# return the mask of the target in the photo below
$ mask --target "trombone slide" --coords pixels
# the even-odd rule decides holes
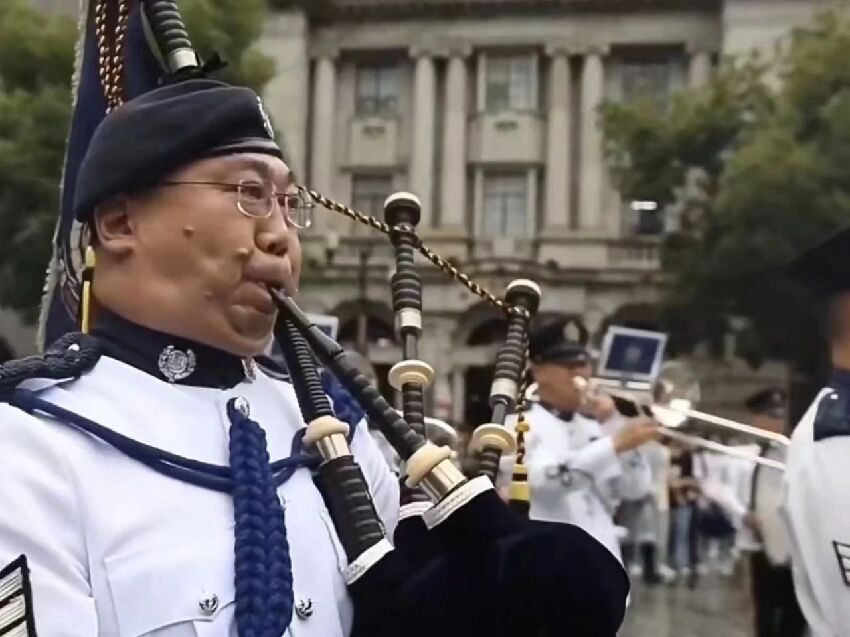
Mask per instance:
[[[662,435],[682,442],[754,462],[777,470],[784,471],[786,467],[784,463],[768,458],[751,454],[741,450],[695,436],[690,436],[664,426],[659,428]]]

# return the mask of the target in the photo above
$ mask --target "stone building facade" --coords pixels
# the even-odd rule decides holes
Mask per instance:
[[[381,217],[383,199],[394,190],[414,191],[422,201],[421,237],[431,246],[497,295],[514,277],[532,278],[543,287],[542,312],[574,314],[597,336],[606,324],[652,306],[660,294],[658,246],[668,220],[645,203],[621,201],[606,175],[596,112],[602,100],[627,100],[648,91],[662,101],[676,91],[706,81],[720,57],[761,49],[767,52],[796,25],[803,24],[819,9],[836,3],[828,0],[274,0],[261,46],[276,63],[277,75],[267,87],[264,101],[300,181],[358,209]],[[339,316],[341,340],[351,346],[365,321],[370,356],[382,373],[401,357],[395,342],[388,281],[394,264],[388,239],[335,214],[317,209],[315,227],[303,234],[304,271],[300,301],[307,310]],[[457,423],[481,421],[485,412],[493,358],[504,329],[498,312],[422,260],[425,319],[421,356],[434,365],[438,378],[430,397],[437,415]],[[754,377],[741,362],[730,359],[718,366],[695,363],[711,380],[710,400],[723,411],[725,378],[737,388],[784,376],[781,367],[767,368]],[[32,0],[43,9],[74,12],[77,0]],[[31,343],[9,322],[12,347],[20,354],[31,352]]]
[[[596,113],[603,100],[627,100],[648,91],[662,100],[678,90],[705,82],[721,56],[773,47],[795,24],[802,24],[827,3],[810,0],[548,0],[307,0],[288,2],[270,18],[263,49],[277,60],[278,75],[266,91],[266,103],[301,180],[328,196],[380,217],[383,198],[397,189],[417,193],[424,208],[419,232],[426,242],[498,295],[512,278],[529,277],[543,286],[542,312],[575,314],[596,336],[605,324],[658,301],[660,283],[658,249],[667,221],[646,202],[622,202],[607,177]],[[384,370],[401,356],[393,337],[388,280],[393,267],[387,239],[334,213],[317,211],[315,229],[303,235],[305,261],[302,302],[310,311],[339,315],[342,341],[353,342],[360,312],[369,314],[370,357]],[[457,423],[482,419],[495,345],[501,338],[499,313],[423,261],[425,324],[422,354],[437,370],[433,399],[437,413]],[[749,375],[730,360],[729,375],[742,378]],[[764,373],[781,377],[779,368]]]

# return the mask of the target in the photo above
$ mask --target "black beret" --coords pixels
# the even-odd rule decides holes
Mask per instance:
[[[588,335],[586,328],[573,317],[560,317],[538,326],[532,329],[529,336],[529,358],[532,363],[559,363],[570,366],[575,365],[584,365],[590,361],[590,356],[586,346]]]
[[[810,248],[795,258],[791,263],[788,269],[789,275],[809,292],[821,298],[828,298],[850,290],[850,241],[850,225],[835,233],[820,243]]]
[[[786,414],[787,400],[787,394],[783,389],[776,387],[771,387],[753,393],[744,403],[746,408],[754,415],[765,415],[777,418],[784,418]]]
[[[260,98],[252,90],[206,79],[194,79],[161,87],[128,101],[108,114],[96,129],[81,165],[75,190],[74,215],[79,221],[87,220],[96,205],[115,195],[152,187],[175,170],[196,160],[215,155],[251,152],[282,156]]]

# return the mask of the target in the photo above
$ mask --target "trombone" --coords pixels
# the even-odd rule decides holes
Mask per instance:
[[[642,413],[651,417],[660,423],[660,432],[666,437],[691,445],[747,460],[781,471],[785,471],[785,464],[776,460],[749,453],[743,450],[696,436],[685,434],[677,430],[687,419],[698,420],[787,447],[791,440],[786,436],[693,409],[691,399],[682,397],[672,397],[676,394],[698,394],[698,386],[683,388],[662,377],[659,382],[659,387],[667,398],[666,404],[658,402],[647,404],[631,391],[611,387],[597,379],[587,379],[578,376],[573,379],[575,386],[585,397],[589,397],[600,391],[606,393],[616,401],[623,401],[633,404],[636,413]]]

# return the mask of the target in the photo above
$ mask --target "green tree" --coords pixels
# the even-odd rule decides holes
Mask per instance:
[[[46,266],[50,257],[52,236],[58,213],[59,189],[70,111],[72,74],[77,27],[74,18],[43,14],[30,6],[29,0],[1,0],[0,5],[0,304],[20,310],[27,319],[34,320],[37,315]],[[187,0],[181,3],[192,38],[203,57],[216,50],[229,64],[220,75],[223,79],[260,90],[274,74],[273,62],[253,46],[261,33],[266,11],[266,0]]]
[[[0,4],[0,303],[23,311],[29,320],[35,317],[47,263],[51,252],[51,239],[57,215],[59,187],[70,103],[70,83],[73,65],[76,26],[73,19],[46,16],[32,9],[26,0],[8,0]]]
[[[193,44],[201,56],[206,59],[213,53],[218,53],[229,65],[215,77],[239,85],[249,86],[259,93],[274,75],[275,70],[273,60],[261,52],[255,45],[262,33],[268,8],[266,0],[182,0],[180,6]]]
[[[662,266],[670,277],[663,311],[674,345],[684,349],[699,341],[719,344],[733,317],[746,318],[749,325],[741,340],[743,354],[754,366],[767,356],[785,359],[810,378],[822,360],[823,350],[811,302],[785,277],[784,266],[796,254],[850,219],[850,68],[844,63],[850,54],[850,17],[832,12],[819,17],[808,29],[796,29],[777,51],[770,64],[757,57],[725,61],[707,85],[675,95],[664,107],[645,99],[632,103],[608,103],[601,110],[608,160],[615,183],[626,200],[647,199],[658,201],[678,223],[662,245]]]

